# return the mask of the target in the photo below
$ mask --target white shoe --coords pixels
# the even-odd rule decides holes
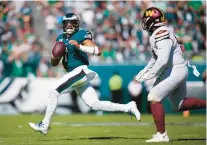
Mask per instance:
[[[146,140],[146,142],[169,142],[169,138],[167,134],[167,132],[165,132],[162,134],[158,132],[156,133],[158,134],[154,134],[152,138],[153,139]]]
[[[41,122],[37,124],[33,123],[29,123],[29,126],[34,130],[37,132],[39,132],[44,135],[46,135],[48,132],[48,127],[47,127]]]
[[[141,115],[138,109],[137,110],[137,106],[135,102],[133,101],[132,101],[127,104],[129,107],[129,113],[133,114],[136,118],[136,119],[140,121],[141,119]]]

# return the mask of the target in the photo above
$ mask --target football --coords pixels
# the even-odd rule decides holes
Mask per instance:
[[[59,41],[60,42],[55,42],[57,43],[53,46],[52,53],[53,57],[55,58],[59,58],[63,56],[65,52],[66,47],[64,43]]]

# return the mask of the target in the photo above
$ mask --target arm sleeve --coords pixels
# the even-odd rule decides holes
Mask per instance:
[[[145,72],[149,71],[152,67],[154,64],[156,60],[154,56],[152,56],[150,60],[146,66],[145,65],[144,72]]]
[[[172,40],[170,39],[165,39],[161,41],[159,41],[156,43],[158,50],[157,59],[154,64],[151,68],[147,73],[147,79],[150,79],[161,73],[167,64],[170,57],[170,53],[172,48]]]

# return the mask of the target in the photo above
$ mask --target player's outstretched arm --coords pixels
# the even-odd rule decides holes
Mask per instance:
[[[152,67],[144,76],[144,78],[145,80],[150,79],[160,74],[167,64],[170,57],[170,54],[172,47],[173,44],[171,39],[165,39],[161,41],[159,41],[156,43],[158,50],[157,58],[156,61]]]
[[[78,42],[74,40],[70,40],[69,42],[73,45],[75,45],[77,49],[79,49],[84,52],[94,55],[100,56],[102,52],[100,51],[98,47],[92,40],[88,39],[84,41],[83,42],[82,44],[78,44]]]

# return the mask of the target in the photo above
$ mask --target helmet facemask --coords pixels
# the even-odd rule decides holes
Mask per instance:
[[[63,22],[62,20],[63,30],[64,32],[68,34],[72,34],[73,33],[79,29],[79,22],[76,20],[64,20]]]
[[[148,30],[146,23],[147,23],[147,21],[151,18],[143,18],[142,21],[141,25],[144,30]]]
[[[69,13],[64,16],[62,21],[63,33],[70,34],[70,35],[79,30],[79,19],[76,15],[72,13]]]

